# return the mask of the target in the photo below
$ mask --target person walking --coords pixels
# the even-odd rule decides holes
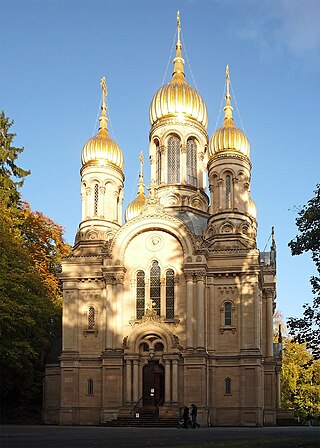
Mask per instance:
[[[189,410],[188,406],[185,406],[183,412],[182,419],[183,417],[183,428],[188,429],[189,414]]]
[[[200,425],[197,422],[197,407],[196,405],[192,403],[191,406],[191,412],[192,428],[196,429],[194,428],[198,427],[199,429]]]

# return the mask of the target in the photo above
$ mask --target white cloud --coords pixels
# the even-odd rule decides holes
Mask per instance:
[[[282,13],[282,20],[278,32],[278,37],[288,48],[291,51],[299,56],[301,56],[307,53],[320,50],[320,0],[281,0],[280,2]]]
[[[297,57],[312,56],[320,51],[320,0],[282,0],[272,1],[251,2],[251,14],[247,15],[244,25],[239,31],[239,36],[244,39],[252,41],[259,47],[262,52],[267,51],[274,51],[279,52],[288,51]]]

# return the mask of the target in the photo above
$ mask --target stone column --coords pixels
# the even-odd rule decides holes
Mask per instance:
[[[281,366],[276,366],[276,409],[281,409]]]
[[[86,189],[86,196],[85,203],[86,201],[85,208],[85,214],[86,218],[93,216],[93,211],[91,201],[91,189],[92,188],[88,187]]]
[[[205,291],[204,284],[205,275],[205,271],[196,271],[197,291],[197,348],[201,348],[201,349],[205,347],[204,340],[204,330],[205,326],[204,311],[204,305],[205,299],[204,295]]]
[[[106,288],[106,349],[112,350],[113,346],[113,287],[112,283],[113,281],[113,277],[111,274],[107,274],[106,276],[105,274]]]
[[[211,183],[209,183],[210,200],[209,209],[209,213],[212,214],[213,214],[214,195],[214,188],[215,188],[213,184]]]
[[[113,199],[112,200],[112,216],[111,214],[112,219],[111,220],[118,223],[118,191],[114,191],[112,195]]]
[[[218,211],[220,211],[225,208],[225,204],[223,202],[223,181],[222,179],[218,179],[217,183],[218,189]]]
[[[123,198],[123,190],[121,190],[118,202],[118,214],[117,221],[119,225],[122,225],[122,208],[124,199]]]
[[[181,145],[181,151],[180,170],[180,181],[182,185],[185,185],[187,182],[187,175],[186,170],[187,166],[186,153],[186,145]]]
[[[161,163],[160,176],[159,183],[160,185],[164,183],[166,183],[165,174],[165,169],[164,171],[165,165],[165,148],[164,146],[160,146],[159,150],[161,155]]]
[[[172,401],[174,404],[178,403],[178,359],[173,359],[172,362]]]
[[[273,355],[273,296],[274,292],[272,288],[265,290],[266,294],[266,334],[267,338],[266,345],[266,356],[268,357],[272,357]]]
[[[168,164],[167,149],[165,146],[161,146],[162,152],[162,156],[161,160],[162,166],[161,172],[162,170],[162,175],[161,177],[163,182],[166,184],[168,183]]]
[[[165,359],[165,404],[169,404],[171,402],[170,398],[171,394],[170,395],[171,385],[171,363],[170,359]]]
[[[132,389],[132,363],[131,359],[126,358],[126,403],[131,403],[132,401],[132,393],[131,395]]]
[[[124,274],[120,273],[122,274],[116,274],[116,300],[115,307],[116,305],[115,334],[115,347],[118,348],[122,348],[123,322],[123,290]]]
[[[133,395],[132,393],[134,403],[137,403],[139,399],[139,360],[137,359],[133,359]]]
[[[193,305],[193,292],[194,287],[193,282],[193,273],[189,272],[186,272],[185,275],[187,286],[187,304],[186,315],[187,313],[186,320],[187,332],[186,336],[187,344],[187,348],[193,348],[194,346],[193,323],[194,314]]]
[[[104,187],[99,187],[99,191],[98,206],[98,217],[105,217],[105,198],[106,188]]]
[[[233,185],[232,198],[232,208],[238,210],[239,208],[239,183],[238,178],[233,178],[232,181]],[[241,207],[241,210],[243,210],[243,207]]]
[[[204,173],[203,166],[204,154],[205,153],[201,152],[198,154],[197,173],[197,185],[199,189],[203,189],[204,187]]]
[[[165,278],[160,278],[160,316],[166,316],[166,283]],[[176,297],[176,296],[177,295],[173,296]]]

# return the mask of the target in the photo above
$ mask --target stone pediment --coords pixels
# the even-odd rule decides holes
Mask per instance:
[[[123,339],[123,348],[129,352],[137,352],[138,350],[139,341],[148,335],[152,334],[158,337],[166,343],[167,350],[175,352],[183,349],[180,344],[179,339],[171,330],[169,326],[165,321],[164,316],[158,316],[156,312],[151,308],[146,310],[145,316],[138,320],[131,320],[130,323],[133,327],[131,333]]]

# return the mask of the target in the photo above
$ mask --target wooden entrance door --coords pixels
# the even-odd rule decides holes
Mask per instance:
[[[143,405],[155,406],[162,405],[164,401],[164,370],[163,366],[159,364],[159,361],[155,361],[151,360],[143,369]]]

